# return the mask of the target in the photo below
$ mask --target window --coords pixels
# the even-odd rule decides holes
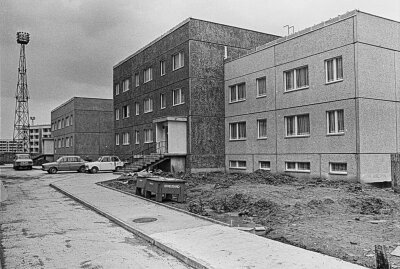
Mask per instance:
[[[230,97],[229,102],[231,103],[245,100],[246,98],[246,92],[245,83],[241,83],[236,85],[230,86]]]
[[[229,168],[232,169],[246,169],[246,161],[238,161],[234,160],[236,161],[230,161],[229,164]]]
[[[258,139],[268,138],[267,137],[267,119],[259,119],[261,120],[257,120],[258,132]]]
[[[341,163],[331,162],[329,163],[330,169],[330,173],[333,174],[339,174],[346,175],[347,173],[347,163]]]
[[[129,143],[129,134],[130,133],[127,132],[123,133],[123,142],[122,140],[123,144],[124,145],[128,145]]]
[[[181,89],[175,89],[177,90],[173,90],[173,106],[177,105],[182,104],[185,102],[184,98],[184,94],[183,94]]]
[[[69,122],[70,124],[69,120],[69,116],[67,116],[65,120],[65,126],[67,127],[70,125]]]
[[[166,74],[166,66],[165,61],[160,61],[160,75],[162,76]]]
[[[344,80],[343,79],[343,70],[342,57],[340,56],[341,57],[332,58],[325,61],[325,67],[326,79],[326,83],[327,83]]]
[[[128,118],[130,115],[130,109],[129,105],[126,105],[122,107],[122,117],[124,118]]]
[[[139,81],[139,73],[136,73],[135,76],[135,86],[138,87],[140,82]]]
[[[172,56],[173,68],[173,70],[176,70],[184,66],[184,56],[183,52],[179,52],[179,53]]]
[[[72,127],[73,123],[73,116],[71,114],[70,119],[70,124]]]
[[[139,144],[139,131],[135,131],[135,144]]]
[[[144,83],[151,81],[153,79],[152,74],[152,68],[150,67],[144,70]]]
[[[119,95],[120,91],[119,88],[119,84],[116,84],[115,87],[115,95]]]
[[[63,118],[61,121],[61,125],[63,129],[65,127],[65,123]]]
[[[335,110],[333,111],[327,111],[327,133],[330,134],[343,134],[344,132],[344,110]]]
[[[160,108],[162,109],[166,108],[166,101],[165,94],[161,93],[163,94],[160,94]]]
[[[59,129],[63,128],[61,127],[62,125],[61,124],[61,120],[58,120],[58,129]]]
[[[125,79],[123,82],[123,92],[125,92],[129,90],[129,79]]]
[[[115,120],[119,120],[119,117],[120,111],[121,110],[117,109],[115,111]]]
[[[152,129],[145,129],[144,132],[145,137],[144,138],[144,143],[149,143],[153,142]]]
[[[286,71],[284,73],[285,91],[289,91],[307,88],[309,86],[308,71],[308,66],[303,66],[305,67],[302,67]]]
[[[61,138],[61,147],[65,147],[64,138]]]
[[[230,140],[242,140],[246,139],[246,122],[239,122],[235,123],[231,123],[229,124],[230,128]]]
[[[140,111],[140,107],[138,102],[136,102],[135,105],[135,115],[139,115]]]
[[[259,161],[259,169],[262,170],[270,170],[270,162],[268,161]]]
[[[286,170],[286,171],[293,172],[310,172],[310,162],[285,162]]]
[[[153,100],[150,98],[148,98],[144,100],[144,113],[148,113],[153,111]]]
[[[257,97],[266,96],[266,79],[264,76],[263,78],[259,78],[256,80],[257,92]]]
[[[120,140],[119,142],[120,138],[119,134],[115,134],[115,145],[119,145],[120,144]]]
[[[70,145],[72,148],[73,144],[73,137],[71,135],[70,140]]]
[[[67,149],[68,147],[69,149],[70,143],[70,139],[68,136],[65,141]]]
[[[297,136],[309,136],[310,134],[310,125],[309,114],[303,114],[305,115],[301,115],[291,116],[285,117],[286,132],[286,136],[288,137]]]

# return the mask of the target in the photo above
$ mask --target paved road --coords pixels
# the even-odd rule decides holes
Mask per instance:
[[[18,268],[83,268],[87,269],[116,268],[190,268],[178,260],[123,229],[101,216],[75,202],[48,186],[52,182],[63,179],[75,177],[76,173],[59,173],[55,175],[49,175],[39,170],[25,171],[15,171],[9,168],[0,167],[0,178],[7,188],[9,199],[0,204],[0,258],[3,269]],[[99,181],[116,177],[110,173],[100,173],[95,175],[87,174],[87,177],[98,177]]]

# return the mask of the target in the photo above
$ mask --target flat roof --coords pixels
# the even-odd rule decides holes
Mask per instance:
[[[75,99],[89,99],[106,100],[113,101],[113,99],[100,98],[90,97],[72,97],[72,98],[58,106],[52,110],[50,111],[52,112],[62,107],[71,102]]]

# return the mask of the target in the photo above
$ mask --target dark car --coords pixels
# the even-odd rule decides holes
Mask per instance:
[[[61,156],[56,162],[46,163],[42,165],[42,170],[47,172],[51,174],[57,173],[59,171],[70,171],[85,172],[85,162],[81,157],[77,156]]]
[[[31,170],[33,165],[33,162],[29,154],[16,154],[14,158],[13,164],[13,168],[16,170],[23,168],[25,168]]]

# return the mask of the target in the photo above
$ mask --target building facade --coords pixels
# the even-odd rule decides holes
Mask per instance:
[[[15,141],[11,139],[0,139],[0,152],[16,152],[22,146],[18,145],[23,143],[19,141]]]
[[[186,20],[162,36],[113,67],[114,99],[114,122],[115,128],[114,141],[116,155],[126,158],[146,152],[160,152],[171,158],[170,170],[204,171],[224,170],[224,88],[224,57],[240,55],[257,46],[277,38],[276,36],[219,24],[190,18]]]
[[[226,166],[229,171],[245,171],[249,172],[259,169],[289,173],[297,176],[355,180],[363,182],[379,182],[391,180],[391,170],[390,155],[400,152],[400,23],[358,11],[353,11],[283,38],[275,40],[256,49],[256,51],[225,63],[225,112]]]
[[[44,153],[43,142],[44,144],[43,139],[51,139],[51,125],[49,124],[47,125],[33,125],[29,127],[29,150],[31,154],[35,155],[39,155]]]
[[[56,159],[64,155],[76,155],[93,160],[102,155],[108,155],[113,153],[113,141],[114,136],[113,127],[113,99],[108,99],[75,97],[51,111],[51,128],[54,141],[54,154]]]

